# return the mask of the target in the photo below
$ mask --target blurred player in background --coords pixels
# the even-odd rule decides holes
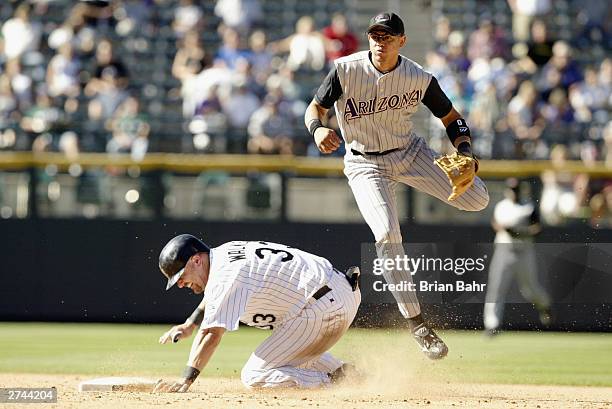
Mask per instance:
[[[531,201],[522,203],[520,199],[520,182],[515,178],[511,178],[506,181],[504,197],[495,207],[492,222],[492,226],[496,232],[495,241],[495,250],[490,264],[484,311],[484,321],[486,335],[496,335],[502,325],[505,299],[510,287],[512,280],[516,274],[522,295],[537,308],[541,322],[545,325],[550,324],[550,297],[537,279],[537,268],[536,255],[534,249],[534,238],[541,230],[537,206]]]
[[[186,392],[211,358],[225,332],[237,330],[240,322],[259,328],[272,330],[272,334],[252,353],[241,374],[242,382],[248,387],[319,387],[339,380],[345,376],[346,365],[327,352],[345,333],[355,317],[361,298],[358,286],[359,270],[355,267],[345,274],[335,269],[328,260],[288,246],[266,242],[231,241],[213,249],[192,235],[182,234],[169,241],[160,254],[159,267],[168,280],[167,289],[176,284],[181,288],[187,287],[197,294],[205,293],[202,302],[186,323],[174,327],[160,337],[160,344],[188,336],[198,327],[183,377],[175,382],[159,382],[154,390],[158,392]]]

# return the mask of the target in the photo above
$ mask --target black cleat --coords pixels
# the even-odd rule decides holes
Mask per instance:
[[[539,319],[542,324],[546,327],[550,326],[552,322],[552,318],[550,309],[548,308],[543,308],[538,311],[539,313]]]
[[[483,331],[483,335],[488,338],[492,338],[500,334],[500,330],[496,328],[489,328],[491,329],[486,329]]]
[[[347,377],[359,376],[359,373],[354,365],[352,364],[343,363],[339,368],[332,372],[328,374],[331,383],[336,384],[340,383],[346,380]]]
[[[420,346],[423,353],[430,359],[435,360],[444,358],[448,352],[448,348],[445,343],[441,340],[433,330],[429,328],[423,323],[414,328],[412,332],[413,337]]]

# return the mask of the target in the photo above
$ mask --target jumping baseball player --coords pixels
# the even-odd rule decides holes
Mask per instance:
[[[378,258],[404,257],[400,227],[395,200],[395,186],[400,182],[425,192],[459,209],[478,212],[487,206],[489,198],[485,184],[475,175],[478,164],[472,154],[470,131],[465,121],[455,109],[432,75],[415,62],[399,54],[406,41],[403,22],[398,15],[386,12],[373,17],[367,30],[369,49],[335,60],[332,68],[316,93],[305,114],[305,123],[321,153],[330,153],[338,149],[343,140],[322,122],[333,105],[346,148],[344,170],[361,213],[375,236]],[[403,317],[407,318],[414,337],[425,354],[432,359],[443,358],[448,352],[447,346],[423,320],[416,292],[398,291],[393,293]],[[445,125],[448,136],[458,152],[441,158],[427,146],[426,142],[412,131],[411,117],[421,102]],[[393,268],[383,274],[388,283],[412,282],[408,272]]]
[[[241,374],[242,382],[248,387],[319,387],[343,378],[347,366],[327,352],[345,333],[355,317],[361,298],[358,286],[360,269],[354,267],[346,274],[334,269],[328,260],[295,248],[269,242],[233,241],[211,249],[200,240],[190,234],[182,234],[169,241],[160,253],[159,266],[163,274],[168,278],[167,289],[176,284],[181,288],[187,287],[197,294],[204,293],[203,300],[186,323],[174,327],[160,338],[161,343],[186,337],[199,327],[193,342],[186,368],[181,379],[175,382],[159,382],[154,390],[158,392],[185,392],[207,364],[220,342],[225,332],[237,330],[240,322],[259,328],[272,330],[272,334],[252,353]]]
[[[528,301],[533,303],[539,312],[540,320],[543,324],[548,325],[551,319],[550,310],[550,297],[537,279],[537,269],[536,256],[533,246],[533,238],[541,229],[537,209],[533,202],[520,203],[520,187],[518,179],[512,178],[506,181],[505,197],[495,206],[492,222],[492,226],[496,232],[494,252],[489,270],[484,312],[484,319],[485,333],[490,336],[497,334],[502,323],[505,299],[513,278],[517,277],[521,293]]]

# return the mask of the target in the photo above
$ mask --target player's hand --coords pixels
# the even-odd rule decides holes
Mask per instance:
[[[159,338],[159,344],[165,344],[171,342],[175,343],[184,338],[188,338],[193,332],[197,325],[193,324],[184,323],[182,324],[176,325],[171,328],[166,332]]]
[[[176,381],[172,382],[166,382],[160,379],[156,384],[153,391],[155,393],[182,393],[187,392],[192,383],[192,382],[185,379],[180,379]]]
[[[331,153],[337,150],[341,143],[341,139],[336,133],[333,129],[328,128],[324,127],[320,127],[316,129],[314,135],[314,139],[317,147],[322,153],[327,154]]]

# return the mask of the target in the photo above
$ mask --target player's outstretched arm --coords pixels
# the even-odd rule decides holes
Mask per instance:
[[[331,153],[337,150],[341,143],[341,139],[333,129],[325,127],[322,122],[326,117],[328,110],[319,104],[313,99],[307,108],[305,114],[305,124],[313,138],[317,147],[322,153],[327,154]]]
[[[165,344],[171,341],[175,343],[184,338],[188,338],[193,332],[202,323],[205,309],[205,302],[204,298],[191,315],[187,319],[184,323],[174,326],[164,333],[159,339],[159,344]]]
[[[154,392],[177,392],[181,393],[186,392],[196,379],[200,373],[207,364],[214,353],[221,340],[225,332],[225,328],[219,327],[204,329],[200,329],[194,339],[187,364],[182,376],[179,380],[172,382],[159,381],[154,388]]]

